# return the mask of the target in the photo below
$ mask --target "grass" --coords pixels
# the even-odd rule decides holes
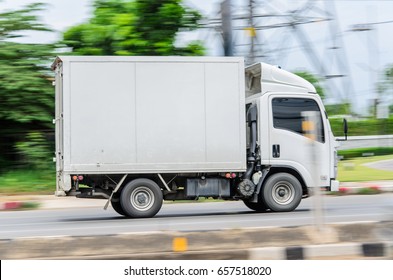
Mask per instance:
[[[21,209],[35,209],[39,208],[40,204],[39,202],[31,201],[24,201],[26,202],[22,202]]]
[[[20,193],[49,194],[53,194],[55,190],[56,183],[55,182],[55,171],[50,170],[46,171],[20,170],[15,171],[10,171],[6,173],[0,175],[0,194],[16,194]]]
[[[366,181],[389,180],[393,180],[393,171],[380,170],[365,166],[364,164],[378,161],[385,160],[393,159],[393,155],[387,155],[383,156],[364,157],[354,158],[350,160],[340,161],[338,171],[338,180],[342,182],[355,182]]]

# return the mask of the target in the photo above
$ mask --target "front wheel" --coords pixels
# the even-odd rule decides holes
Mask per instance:
[[[292,211],[297,208],[302,198],[303,193],[301,185],[297,178],[290,174],[286,173],[278,173],[269,177],[264,185],[263,190],[263,199],[268,208],[276,212],[287,212]]]
[[[244,199],[244,203],[248,208],[257,212],[265,212],[267,210],[267,206],[260,200],[256,203],[245,200]]]
[[[160,209],[162,205],[163,201],[163,196],[162,192],[160,188],[154,181],[147,179],[135,179],[127,184],[123,189],[121,195],[120,200],[122,208],[126,216],[136,218],[144,218],[153,217]]]

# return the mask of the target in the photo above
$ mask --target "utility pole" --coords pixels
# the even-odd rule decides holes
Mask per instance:
[[[350,74],[349,64],[347,60],[347,57],[342,36],[339,31],[339,24],[336,10],[336,6],[335,1],[325,1],[325,9],[330,19],[329,24],[328,22],[331,40],[331,46],[327,49],[331,54],[326,56],[330,61],[330,69],[326,69],[331,72],[324,78],[328,79],[337,78],[337,85],[342,85],[335,88],[341,92],[337,92],[337,96],[346,103],[348,103],[350,99],[350,94],[353,90],[351,79],[349,78]]]
[[[250,49],[248,57],[248,64],[253,64],[255,61],[255,56],[256,58],[255,51],[255,46],[256,32],[254,22],[254,15],[253,11],[254,7],[254,0],[249,0],[249,16],[248,23],[249,27],[247,28],[248,34],[248,35],[250,38]]]
[[[330,1],[324,5],[315,0],[299,1],[303,3],[296,4],[298,8],[292,10],[288,10],[291,5],[277,5],[277,2],[285,2],[281,0],[270,1],[260,0],[234,1],[228,0],[220,0],[220,16],[209,20],[205,25],[212,30],[219,31],[220,40],[223,44],[224,56],[243,55],[247,66],[254,63],[262,56],[267,62],[272,59],[273,54],[281,54],[277,57],[278,65],[282,63],[284,57],[292,52],[291,48],[297,48],[297,46],[290,46],[289,40],[296,37],[304,54],[318,74],[326,80],[325,84],[326,90],[333,97],[347,101],[347,95],[350,90],[350,84],[339,83],[339,81],[344,80],[350,70],[345,62],[346,58],[344,47],[339,35],[338,25],[334,20],[336,16],[334,2]],[[321,59],[329,56],[320,56],[317,47],[308,37],[302,26],[315,23],[319,23],[325,21],[331,21],[330,27],[331,47],[329,53],[341,53],[336,59],[331,57],[321,60]],[[283,32],[276,32],[279,36],[273,36],[271,30],[278,30],[283,28],[290,35],[282,36]],[[282,39],[282,45],[276,42],[278,38]],[[336,62],[338,68],[333,71]],[[272,40],[268,39],[272,36]]]
[[[374,28],[372,23],[367,23],[365,24],[357,24],[353,25],[350,31],[355,32],[367,32],[367,39],[368,59],[368,63],[369,79],[370,89],[373,102],[372,107],[372,113],[374,118],[377,118],[377,111],[379,95],[375,85],[379,76],[374,72],[379,70],[378,68],[378,61],[377,56],[378,48],[376,51],[373,44],[377,44],[377,40],[373,41],[371,37]],[[375,70],[375,64],[377,67]]]
[[[221,13],[222,27],[222,31],[224,50],[224,55],[227,56],[232,56],[234,55],[233,46],[232,25],[231,1],[232,0],[224,0],[221,4]]]

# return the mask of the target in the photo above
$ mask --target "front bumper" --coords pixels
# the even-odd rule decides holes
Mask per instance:
[[[339,191],[339,181],[337,180],[331,180],[330,183],[330,191]]]

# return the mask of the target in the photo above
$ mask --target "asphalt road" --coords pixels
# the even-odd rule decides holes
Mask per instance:
[[[102,235],[137,232],[168,231],[197,231],[277,226],[284,227],[314,224],[314,217],[312,209],[313,198],[304,199],[295,211],[288,213],[257,213],[250,210],[241,202],[184,203],[165,204],[156,217],[148,219],[127,219],[119,215],[110,208],[106,212],[101,208],[78,208],[50,210],[42,210],[7,212],[0,212],[0,239],[5,239],[22,237],[55,236],[72,235],[70,236]],[[329,223],[334,223],[368,221],[380,221],[393,220],[393,193],[374,195],[327,196],[323,197],[324,205],[324,222]]]

